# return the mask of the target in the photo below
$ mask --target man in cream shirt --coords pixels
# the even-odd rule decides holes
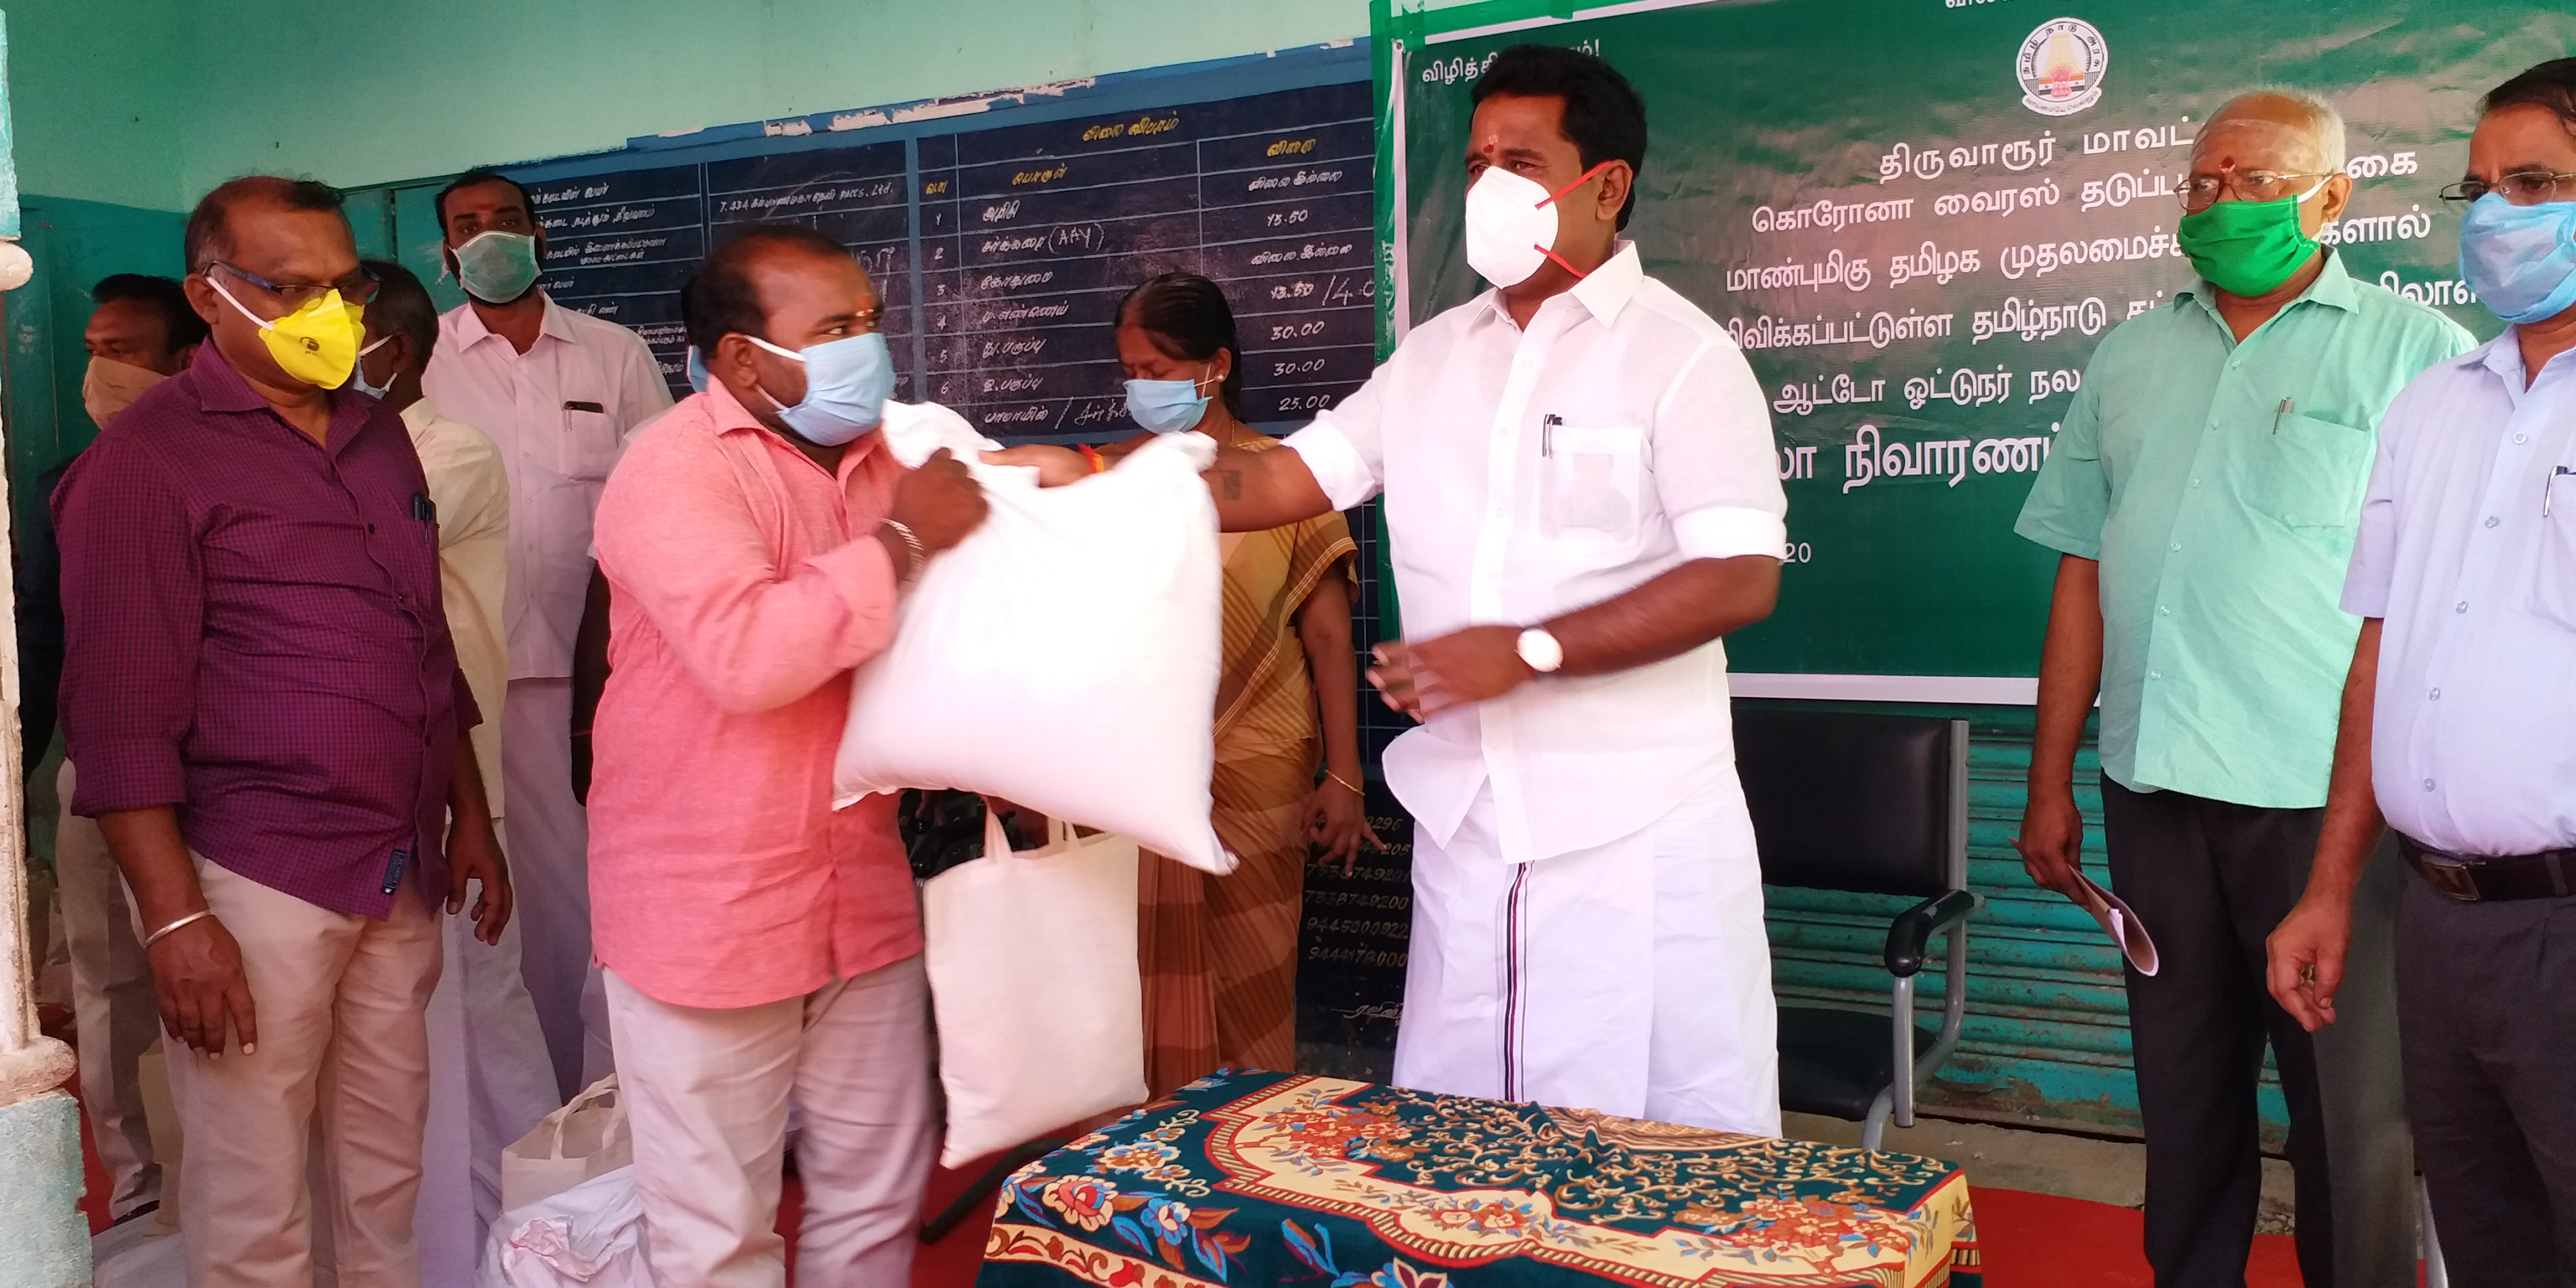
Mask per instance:
[[[500,1213],[499,1155],[562,1102],[534,1007],[522,980],[521,930],[507,924],[497,945],[471,944],[471,923],[452,917],[445,923],[444,968],[428,1004],[431,1094],[416,1226],[425,1283],[471,1282],[486,1230]],[[420,458],[437,524],[443,605],[462,672],[480,707],[500,710],[509,663],[502,623],[511,514],[508,478],[493,440],[471,425],[446,416],[421,392],[421,376],[437,346],[440,319],[426,290],[411,272],[389,261],[363,262],[381,289],[364,314],[368,335],[352,382],[400,414]],[[488,719],[471,732],[495,824],[506,824],[500,728]]]
[[[1763,1135],[1779,1133],[1774,1007],[1754,837],[1733,765],[1723,635],[1767,616],[1776,594],[1786,514],[1766,407],[1748,363],[1713,321],[1642,271],[1635,246],[1618,238],[1647,139],[1641,100],[1609,64],[1579,51],[1523,46],[1501,52],[1478,80],[1468,150],[1467,260],[1497,288],[1418,327],[1365,387],[1272,453],[1225,452],[1207,475],[1226,529],[1256,531],[1383,496],[1408,642],[1382,646],[1373,676],[1390,704],[1425,720],[1386,752],[1387,781],[1414,817],[1414,922],[1394,1081],[1423,1090],[1545,1103]],[[998,458],[1038,464],[1051,481],[1078,465],[1045,449],[1017,448]]]
[[[546,237],[525,189],[501,175],[477,170],[455,180],[436,199],[448,260],[469,300],[441,317],[438,349],[424,380],[424,391],[445,410],[490,435],[505,462],[510,484],[509,581],[502,611],[509,652],[509,685],[501,712],[503,777],[512,801],[507,838],[526,926],[523,970],[552,1054],[559,1088],[568,1096],[610,1070],[605,1000],[591,957],[586,818],[571,789],[571,658],[591,573],[591,523],[602,485],[632,432],[670,407],[669,389],[643,340],[626,328],[553,303],[539,282]]]

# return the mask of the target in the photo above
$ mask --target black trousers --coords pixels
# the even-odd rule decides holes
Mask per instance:
[[[2421,1165],[2451,1283],[2461,1288],[2550,1288],[2576,1281],[2576,897],[2466,904],[2446,898],[2409,871],[2400,905],[2397,968],[2406,1093]]]
[[[2153,979],[2128,969],[2126,981],[2146,1154],[2145,1252],[2159,1288],[2242,1288],[2258,1208],[2261,1174],[2257,1087],[2268,1040],[2291,1119],[2287,1152],[2295,1173],[2296,1247],[2304,1283],[2335,1286],[2333,1202],[2315,1052],[2309,1035],[2270,997],[2265,985],[2266,938],[2304,892],[2323,810],[2249,807],[2171,792],[2132,792],[2105,777],[2102,784],[2107,852],[2114,884],[2157,941],[2161,970]]]

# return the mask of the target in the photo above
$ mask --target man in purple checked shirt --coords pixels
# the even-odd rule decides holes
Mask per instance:
[[[185,229],[188,301],[213,333],[191,368],[144,393],[84,453],[55,494],[67,636],[61,719],[80,772],[73,810],[97,819],[132,893],[166,1034],[173,1099],[187,1138],[178,1192],[189,1282],[198,1288],[307,1287],[314,1282],[314,1223],[326,1221],[340,1282],[414,1288],[420,1283],[412,1226],[427,1100],[426,1002],[442,965],[437,905],[460,912],[473,882],[479,939],[495,942],[510,913],[510,889],[466,729],[479,722],[442,614],[435,510],[406,428],[393,411],[347,386],[375,285],[361,270],[338,192],[318,183],[257,176],[224,183],[198,204]]]

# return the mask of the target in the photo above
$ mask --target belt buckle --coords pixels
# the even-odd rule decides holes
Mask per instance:
[[[2422,874],[2437,892],[2456,901],[2471,902],[2480,901],[2482,897],[2470,865],[2451,861],[2426,852],[2419,857]]]

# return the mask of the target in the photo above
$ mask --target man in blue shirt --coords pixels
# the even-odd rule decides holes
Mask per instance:
[[[2576,1272],[2576,958],[2560,933],[2576,912],[2576,542],[2576,104],[2576,58],[2534,66],[2490,93],[2471,143],[2467,178],[2442,195],[2464,204],[2461,265],[2473,292],[2512,327],[2488,346],[2425,372],[2394,403],[2384,425],[2342,604],[2363,619],[2349,669],[2328,804],[2306,895],[2271,937],[2270,992],[2310,1031],[2336,1020],[2353,931],[2353,892],[2385,818],[2415,874],[2405,878],[2395,951],[2404,1079],[2415,1143],[2452,1282],[2469,1285],[2562,1285]]]

